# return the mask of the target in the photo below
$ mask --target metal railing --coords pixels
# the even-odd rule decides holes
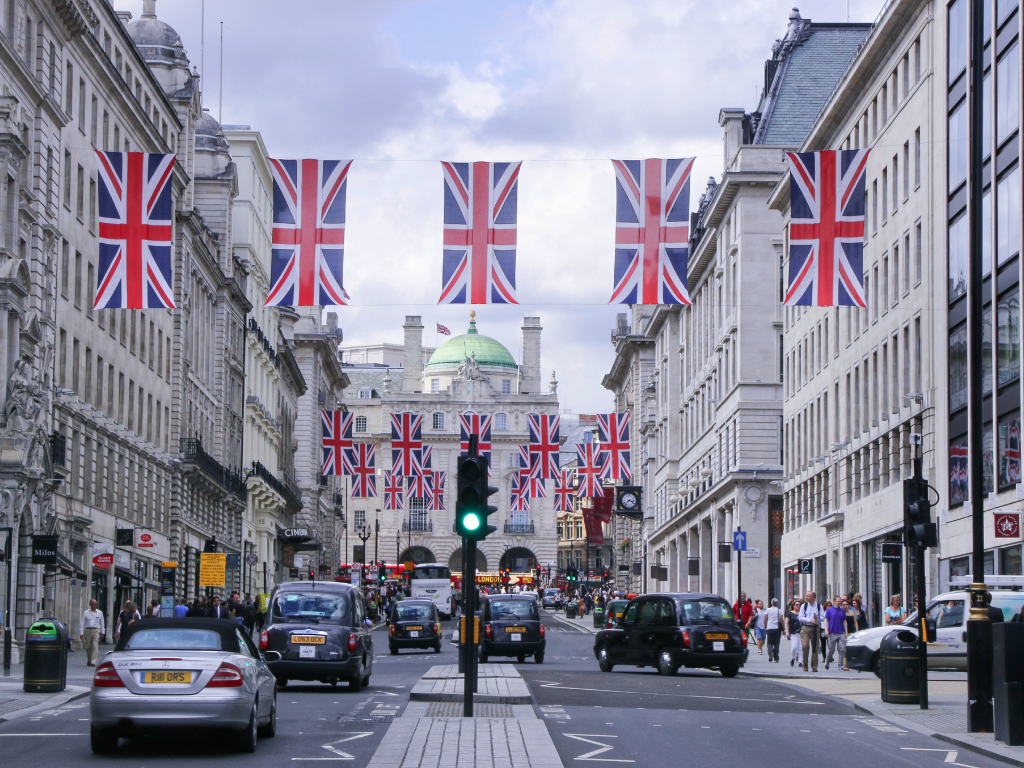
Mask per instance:
[[[433,532],[432,520],[414,520],[412,521],[403,521],[402,526],[402,532]]]
[[[286,503],[296,506],[301,506],[301,497],[294,492],[293,489],[281,481],[259,461],[252,462],[252,470],[251,475],[257,476],[265,482],[274,490],[286,499]]]
[[[180,452],[183,462],[196,465],[213,480],[245,502],[247,496],[247,490],[244,478],[240,473],[224,467],[203,449],[201,438],[180,438]]]
[[[527,534],[531,535],[535,534],[535,528],[534,523],[508,523],[507,521],[504,525],[504,532],[507,534]]]
[[[49,446],[51,459],[53,466],[66,467],[66,446],[67,440],[65,436],[57,432],[53,432],[49,437]]]

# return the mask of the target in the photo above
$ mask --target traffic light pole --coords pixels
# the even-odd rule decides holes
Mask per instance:
[[[929,710],[928,691],[927,660],[927,650],[928,632],[926,622],[926,614],[925,563],[928,549],[917,547],[915,561],[916,597],[917,603],[919,631],[918,644],[918,673],[920,710]],[[918,484],[918,488],[924,488],[924,494],[927,495],[927,487],[923,485],[923,459],[919,456],[914,459],[914,479]],[[920,452],[920,444],[917,451]]]
[[[473,708],[473,700],[476,689],[478,657],[477,653],[476,620],[477,601],[478,597],[475,580],[476,572],[476,556],[477,552],[476,541],[468,538],[465,543],[466,558],[463,569],[463,581],[465,586],[468,582],[465,598],[465,615],[466,641],[463,645],[463,651],[465,655],[465,665],[463,693],[464,705],[463,716],[470,718],[474,717]]]

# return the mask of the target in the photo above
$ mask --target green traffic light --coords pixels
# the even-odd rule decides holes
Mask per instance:
[[[481,525],[481,520],[479,515],[473,511],[469,513],[465,514],[462,520],[462,527],[468,531],[475,531],[479,529]]]

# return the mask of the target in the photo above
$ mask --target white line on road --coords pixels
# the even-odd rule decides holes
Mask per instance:
[[[50,733],[0,733],[0,737],[46,737],[59,736],[63,737],[80,736],[86,736],[89,734],[81,733]]]
[[[598,758],[593,756],[610,751],[615,747],[593,740],[595,738],[617,738],[617,736],[609,735],[573,734],[562,734],[568,737],[576,740],[598,746],[600,748],[573,758],[576,760],[582,761],[618,762],[623,763],[635,763],[635,760],[606,758]]]
[[[596,689],[564,686],[558,683],[540,685],[545,688],[557,690],[571,690],[589,692],[603,692],[655,696],[666,696],[718,700],[733,700],[747,702],[760,702],[794,704],[822,705],[826,702],[799,700],[771,700],[739,697],[731,697],[673,693],[660,693],[640,691],[628,691],[605,689]]]

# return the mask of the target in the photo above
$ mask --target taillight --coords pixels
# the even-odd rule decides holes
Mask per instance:
[[[748,636],[746,632],[741,632],[741,636],[742,642],[743,647],[747,647],[748,643]]]
[[[393,637],[396,633],[396,628],[394,624],[392,624],[390,628],[390,633]]]
[[[207,688],[212,687],[242,687],[244,680],[241,671],[237,666],[223,661],[206,686]]]
[[[261,631],[259,646],[261,650],[268,650],[269,646],[269,635],[267,630]]]
[[[347,646],[349,653],[355,652],[357,647],[357,635],[354,633],[350,633],[348,640]]]
[[[95,687],[125,687],[112,663],[108,661],[102,663],[98,666],[94,675],[93,683]]]
[[[434,626],[434,633],[439,635],[440,633],[441,635],[441,630],[440,623],[435,623]]]
[[[539,626],[539,634],[541,638],[545,638],[545,627],[542,623]]]
[[[485,625],[485,636],[489,639],[492,635],[492,627],[490,623],[489,623]]]
[[[684,648],[690,648],[690,636],[688,631],[684,630],[682,633],[682,642]]]

